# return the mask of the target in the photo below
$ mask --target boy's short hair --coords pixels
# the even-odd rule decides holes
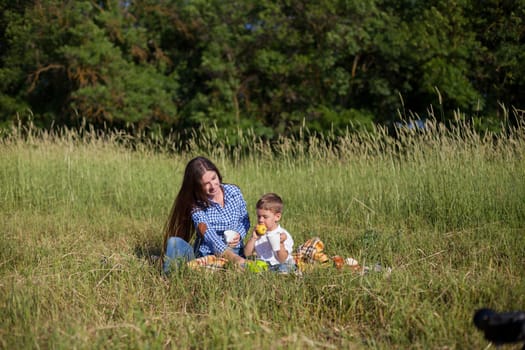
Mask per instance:
[[[283,202],[280,196],[274,193],[267,193],[263,195],[262,195],[260,199],[257,201],[256,205],[256,209],[270,210],[274,213],[282,213],[283,207]]]

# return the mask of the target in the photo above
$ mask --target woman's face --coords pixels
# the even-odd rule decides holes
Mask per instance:
[[[218,174],[214,171],[207,170],[203,175],[201,179],[201,185],[203,190],[209,198],[213,198],[219,193],[221,184],[220,181]]]

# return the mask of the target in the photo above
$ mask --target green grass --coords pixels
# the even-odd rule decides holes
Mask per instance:
[[[525,309],[525,129],[519,126],[505,136],[476,134],[465,125],[448,131],[435,124],[425,133],[404,132],[395,140],[380,128],[369,134],[315,137],[306,132],[299,138],[268,143],[240,131],[235,145],[224,142],[218,129],[203,129],[184,151],[174,152],[174,139],[136,139],[120,133],[64,130],[52,133],[17,126],[0,137],[0,348],[41,348],[64,349],[123,348],[314,349],[483,349],[489,345],[470,322],[475,308],[487,306],[500,310]],[[392,274],[374,273],[364,275],[327,268],[314,269],[301,277],[246,273],[230,270],[216,273],[182,270],[164,279],[146,257],[160,252],[163,226],[179,187],[185,163],[198,153],[209,157],[220,167],[225,181],[240,185],[254,218],[256,199],[265,192],[278,192],[286,202],[282,224],[291,232],[297,245],[314,236],[322,237],[329,255],[352,256],[364,264],[393,267]]]

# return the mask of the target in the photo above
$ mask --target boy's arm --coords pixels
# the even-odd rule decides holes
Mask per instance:
[[[285,242],[287,238],[286,234],[284,233],[280,233],[280,247],[279,251],[276,252],[276,256],[277,260],[281,263],[284,263],[287,259],[289,254],[285,246]]]
[[[249,240],[247,241],[245,246],[244,249],[244,254],[247,258],[248,257],[254,254],[254,250],[255,242],[257,238],[255,231],[256,230],[254,230],[251,235]]]

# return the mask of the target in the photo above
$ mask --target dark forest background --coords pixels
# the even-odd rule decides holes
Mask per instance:
[[[0,126],[6,127],[14,121],[31,119],[38,127],[90,125],[156,133],[179,132],[210,125],[226,130],[253,129],[256,135],[270,139],[280,135],[292,135],[303,126],[319,132],[367,129],[374,123],[390,124],[402,118],[424,119],[428,114],[445,123],[461,116],[485,130],[496,129],[507,114],[501,111],[514,108],[515,116],[523,116],[525,89],[525,0],[460,0],[454,1],[414,0],[236,1],[212,0],[60,0],[0,0]]]

